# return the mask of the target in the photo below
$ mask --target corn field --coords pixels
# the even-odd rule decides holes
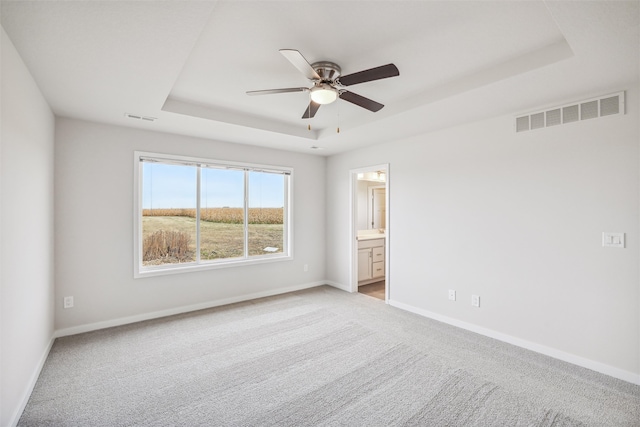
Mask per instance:
[[[204,221],[219,223],[236,224],[242,224],[244,219],[244,212],[243,208],[201,208],[200,219]],[[283,218],[284,208],[248,208],[249,224],[283,224]],[[143,216],[178,216],[196,218],[196,209],[184,208],[178,208],[176,209],[143,209]]]

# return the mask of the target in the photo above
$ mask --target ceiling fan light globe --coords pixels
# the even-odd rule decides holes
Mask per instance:
[[[322,105],[329,104],[333,102],[337,99],[338,95],[337,90],[328,85],[325,84],[313,87],[310,94],[311,100],[317,103]]]

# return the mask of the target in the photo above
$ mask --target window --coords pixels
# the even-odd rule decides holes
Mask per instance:
[[[136,226],[135,253],[136,277],[207,268],[218,268],[232,265],[290,259],[290,185],[292,170],[288,168],[246,164],[136,152]]]

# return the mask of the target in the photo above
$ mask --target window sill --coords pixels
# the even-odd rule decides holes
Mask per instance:
[[[238,267],[286,261],[290,261],[294,258],[289,255],[275,255],[271,256],[267,256],[254,259],[244,259],[221,261],[207,263],[206,261],[199,264],[192,263],[178,264],[174,264],[150,268],[138,267],[134,273],[134,279],[142,278],[169,275],[209,270]]]

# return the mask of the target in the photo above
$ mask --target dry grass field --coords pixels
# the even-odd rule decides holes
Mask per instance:
[[[143,265],[148,266],[174,263],[195,262],[196,226],[195,218],[188,215],[166,216],[148,216],[144,215],[142,220],[143,238]],[[200,222],[201,243],[200,256],[202,260],[210,260],[239,257],[243,256],[243,243],[244,235],[242,223],[222,222],[213,222],[204,220]],[[258,255],[270,253],[263,250],[268,247],[278,248],[277,252],[282,252],[284,225],[280,223],[265,223],[249,224],[249,255]]]
[[[244,219],[243,216],[243,208],[201,208],[200,216],[201,220],[219,223],[242,224]],[[283,218],[284,208],[248,208],[249,224],[283,224]],[[196,210],[187,208],[179,208],[177,209],[143,209],[143,216],[175,216],[196,218]]]

